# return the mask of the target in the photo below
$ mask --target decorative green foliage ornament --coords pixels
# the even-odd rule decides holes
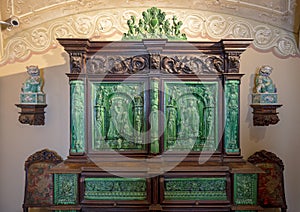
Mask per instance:
[[[127,33],[124,33],[122,40],[136,40],[156,38],[166,39],[173,40],[187,40],[187,36],[179,31],[182,25],[182,21],[177,21],[177,17],[175,16],[172,17],[172,20],[166,18],[166,13],[155,7],[151,7],[153,8],[148,9],[142,13],[143,18],[137,22],[136,17],[132,16],[127,22],[129,29]]]

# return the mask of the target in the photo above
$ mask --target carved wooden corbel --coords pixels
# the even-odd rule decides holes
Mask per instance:
[[[46,104],[16,104],[17,107],[21,108],[21,112],[18,113],[20,114],[19,119],[20,123],[24,124],[35,125],[44,125],[45,123],[45,115],[44,108],[48,105]]]
[[[273,125],[277,124],[280,120],[278,116],[278,112],[275,110],[283,105],[279,104],[274,105],[264,105],[252,104],[250,105],[253,109],[253,125],[256,126],[266,126]]]
[[[70,53],[70,63],[71,73],[82,73],[83,56],[83,53],[79,52],[74,52]]]

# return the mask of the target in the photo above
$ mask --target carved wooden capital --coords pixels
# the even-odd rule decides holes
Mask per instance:
[[[234,52],[234,53],[232,52],[228,54],[228,72],[231,73],[237,73],[239,72],[240,64],[240,53]]]
[[[70,72],[73,73],[82,73],[83,71],[83,53],[79,52],[71,52],[70,55]]]

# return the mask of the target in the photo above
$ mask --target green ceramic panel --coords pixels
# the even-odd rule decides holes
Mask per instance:
[[[165,200],[227,200],[226,187],[227,187],[226,182],[226,177],[217,177],[215,178],[166,178],[164,188],[165,188],[164,195]]]
[[[239,153],[239,99],[239,80],[229,80],[225,82],[225,131],[224,129],[225,135],[225,152],[230,153]]]
[[[71,123],[71,153],[84,153],[85,151],[85,99],[85,95],[84,82],[80,80],[75,80],[70,82],[70,97]]]
[[[146,179],[140,178],[85,178],[84,182],[85,186],[84,199],[89,200],[146,200],[147,196],[147,190]]]
[[[159,153],[159,131],[158,133],[159,125],[159,120],[158,122],[159,116],[158,117],[159,111],[158,112],[159,97],[159,84],[158,80],[151,80],[151,108],[150,121],[151,127],[150,131],[151,139],[151,153]]]
[[[54,204],[57,205],[77,204],[78,186],[78,178],[77,174],[54,174]]]
[[[214,152],[217,148],[219,139],[218,136],[218,82],[165,82],[164,106],[165,120],[164,142],[165,150],[184,151],[209,151]]]
[[[246,174],[236,173],[238,174],[234,174],[234,204],[237,205],[256,205],[257,203],[257,174]]]
[[[96,82],[91,84],[92,129],[91,127],[92,136],[92,149],[98,151],[119,150],[117,151],[145,150],[145,143],[144,145],[145,137],[145,117],[144,94],[145,86],[144,82],[124,82],[120,83],[110,82]]]

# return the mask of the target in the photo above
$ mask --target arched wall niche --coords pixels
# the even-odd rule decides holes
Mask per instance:
[[[90,38],[96,40],[120,40],[123,33],[128,31],[126,21],[133,15],[140,18],[143,11],[153,6],[160,8],[167,14],[167,19],[175,15],[180,20],[184,22],[180,30],[187,35],[188,40],[192,41],[209,40],[219,40],[223,38],[254,38],[252,47],[260,51],[271,51],[279,57],[299,56],[300,52],[298,46],[297,35],[295,31],[299,30],[297,18],[293,16],[297,14],[297,5],[296,0],[270,0],[259,2],[252,0],[240,0],[236,1],[228,0],[194,0],[188,3],[179,0],[167,1],[149,1],[123,0],[107,1],[85,0],[76,1],[72,0],[59,0],[23,1],[1,0],[1,19],[5,20],[12,16],[18,17],[21,25],[10,30],[2,29],[0,33],[0,67],[6,64],[26,61],[31,55],[44,53],[58,46],[57,37],[67,37]]]

